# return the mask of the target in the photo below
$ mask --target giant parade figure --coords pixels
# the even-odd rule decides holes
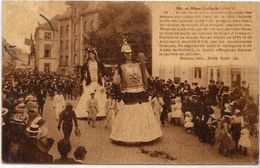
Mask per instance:
[[[103,79],[104,66],[100,61],[97,53],[95,49],[93,48],[88,48],[87,51],[88,56],[86,61],[83,65],[81,71],[81,75],[83,88],[83,92],[80,99],[78,103],[75,111],[77,118],[83,118],[88,117],[88,100],[89,100],[91,96],[90,95],[91,93],[95,93],[95,97],[98,101],[98,110],[97,117],[104,117],[105,115],[105,108],[106,96],[105,89],[103,85],[104,84]]]
[[[144,53],[139,52],[139,62],[133,61],[132,53],[132,49],[125,39],[123,45],[121,48],[122,55],[124,56],[124,60],[118,67],[119,70],[115,71],[113,82],[121,89],[118,89],[120,93],[124,106],[117,114],[112,124],[112,131],[109,138],[116,142],[131,143],[136,143],[149,142],[157,139],[161,137],[162,135],[160,124],[157,120],[152,108],[151,104],[148,99],[148,95],[146,91],[147,87],[147,79],[149,75],[145,67],[144,58],[145,58]]]

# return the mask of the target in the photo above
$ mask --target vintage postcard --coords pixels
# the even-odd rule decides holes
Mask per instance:
[[[257,165],[259,161],[259,15],[259,2],[193,2],[105,1],[2,1],[2,125],[1,158],[2,164],[185,164]]]

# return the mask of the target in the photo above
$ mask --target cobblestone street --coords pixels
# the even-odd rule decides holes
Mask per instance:
[[[187,163],[192,164],[235,164],[233,163],[241,164],[251,164],[255,162],[253,158],[249,156],[242,156],[238,155],[231,158],[224,157],[219,154],[217,148],[208,144],[203,143],[199,141],[198,137],[186,133],[182,128],[169,125],[162,127],[163,135],[160,141],[153,144],[145,145],[144,148],[148,150],[152,150],[163,151],[171,155],[177,159],[172,161],[164,159],[149,156],[142,153],[141,152],[138,146],[123,146],[112,144],[110,138],[109,140],[110,129],[104,128],[105,123],[105,119],[97,121],[97,128],[92,128],[88,126],[86,120],[78,120],[80,129],[82,134],[80,137],[75,137],[74,130],[71,137],[72,149],[70,156],[72,156],[74,151],[77,146],[82,145],[87,148],[88,153],[84,163],[91,164],[183,164]],[[57,128],[57,122],[55,119],[55,114],[52,109],[52,101],[48,98],[45,105],[44,115],[42,116],[46,119],[49,132],[49,136],[54,138],[56,142],[50,151],[54,158],[58,158],[59,156],[57,149],[57,141],[63,138],[62,130],[59,132]],[[251,140],[255,149],[257,143],[256,139]],[[71,103],[76,107],[77,101],[66,100]]]

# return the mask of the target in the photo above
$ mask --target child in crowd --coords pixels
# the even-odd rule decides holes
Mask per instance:
[[[89,120],[88,122],[91,127],[95,127],[96,125],[96,118],[98,111],[98,103],[96,98],[95,97],[95,93],[93,92],[89,95],[91,95],[91,97],[88,101],[87,106],[88,104],[88,114]]]
[[[105,128],[109,127],[111,126],[116,114],[118,110],[117,105],[118,101],[117,103],[117,99],[114,99],[114,95],[112,94],[110,95],[109,93],[108,97],[105,107],[107,120],[106,123]]]
[[[241,114],[241,111],[239,109],[235,109],[234,111],[234,115],[232,115],[231,120],[231,130],[233,139],[236,143],[236,149],[238,152],[238,142],[240,138],[240,133],[241,129],[244,125],[244,118]]]
[[[240,134],[241,132],[241,134],[238,144],[241,150],[241,154],[242,152],[245,156],[247,154],[248,148],[252,147],[251,146],[251,142],[249,138],[249,133],[250,133],[248,128],[248,124],[245,124],[243,128],[242,127]]]
[[[192,130],[194,126],[192,113],[188,111],[186,112],[185,112],[184,127],[185,127],[187,132],[190,133]]]
[[[183,117],[182,107],[181,98],[179,97],[177,97],[174,99],[175,103],[176,104],[172,104],[171,107],[171,111],[168,115],[170,116],[168,116],[170,120],[173,119],[174,124],[180,126],[181,124],[181,120]]]
[[[162,112],[164,103],[163,99],[160,93],[155,93],[153,98],[151,99],[151,103],[153,110],[154,114],[155,114],[158,121],[160,121],[160,116]]]
[[[210,116],[209,114],[209,118],[207,122],[208,128],[208,142],[213,145],[214,143],[215,145],[215,134],[217,126],[218,125],[217,120],[215,114],[211,114]]]
[[[231,115],[232,114],[231,107],[229,103],[225,103],[224,105],[224,109],[223,116],[226,115]]]
[[[231,116],[227,115],[224,115],[223,117],[221,126],[223,130],[223,135],[220,141],[219,149],[219,153],[227,157],[232,157],[234,153],[234,150],[236,146],[235,141],[233,139],[231,133],[232,135],[230,128],[231,130]]]
[[[223,137],[225,132],[224,131],[222,124],[222,119],[218,119],[217,122],[217,126],[215,130],[215,145],[218,146],[219,146],[221,141]]]

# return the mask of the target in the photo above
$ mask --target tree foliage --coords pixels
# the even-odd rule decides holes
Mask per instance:
[[[151,20],[150,11],[148,7],[144,3],[140,2],[106,2],[103,6],[99,13],[99,25],[97,30],[89,35],[88,44],[96,47],[102,60],[107,63],[116,63],[116,61],[120,55],[120,51],[122,43],[122,39],[126,38],[128,42],[131,46],[135,56],[139,51],[146,52],[147,57],[151,57]]]

